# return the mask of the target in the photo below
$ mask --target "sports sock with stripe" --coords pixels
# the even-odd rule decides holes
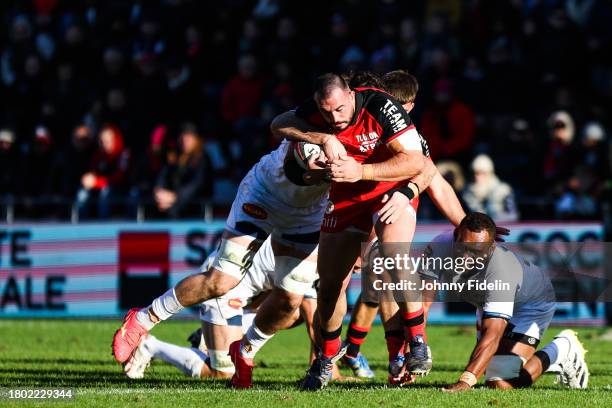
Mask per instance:
[[[348,345],[346,355],[350,357],[357,357],[360,351],[361,343],[362,345],[370,329],[361,327],[354,324],[350,324],[347,334],[346,342]]]
[[[335,355],[339,350],[341,346],[340,336],[342,327],[341,327],[336,330],[329,332],[322,329],[320,331],[322,339],[322,353],[325,358],[329,358]]]
[[[425,329],[425,324],[424,311],[422,307],[417,311],[415,312],[407,312],[403,313],[403,318],[405,330],[405,336],[408,341],[412,341],[417,335],[421,335],[426,340]]]
[[[389,361],[394,360],[398,354],[404,354],[404,332],[400,329],[394,330],[385,331],[385,338],[387,346],[389,357]]]

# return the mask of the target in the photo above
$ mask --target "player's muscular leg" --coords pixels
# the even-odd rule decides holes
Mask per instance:
[[[344,293],[345,284],[348,280],[354,264],[360,253],[360,242],[366,238],[365,234],[346,230],[341,232],[331,233],[321,232],[319,244],[318,270],[319,274],[318,308],[317,313],[321,328],[326,331],[334,331],[341,327],[343,318],[347,308]]]
[[[295,294],[279,288],[273,288],[270,294],[258,309],[255,320],[255,324],[260,330],[266,334],[271,335],[282,329],[290,327],[293,323],[296,316],[296,312],[303,300],[303,295]]]
[[[239,283],[238,274],[243,273],[248,269],[254,255],[262,244],[262,240],[257,239],[249,235],[237,236],[225,230],[222,239],[222,246],[218,256],[223,258],[214,263],[212,267],[206,272],[189,276],[178,283],[175,288],[176,297],[182,306],[186,307],[194,305],[215,297],[222,296]]]
[[[355,305],[355,308],[351,318],[350,324],[365,328],[369,328],[373,323],[376,317],[379,308],[378,304],[367,302],[363,302],[360,297]]]
[[[202,322],[202,331],[206,345],[207,345],[211,368],[206,364],[202,367],[201,377],[229,378],[233,376],[234,369],[233,365],[228,355],[229,345],[234,341],[239,340],[242,336],[242,328],[238,325],[217,325],[207,322]]]
[[[409,212],[407,211],[401,215],[397,221],[391,224],[386,224],[379,221],[375,223],[375,230],[379,240],[383,244],[381,247],[383,256],[394,258],[399,250],[402,254],[409,254],[410,246],[416,227],[416,218]],[[419,295],[414,291],[409,291],[404,293],[404,298],[405,302],[399,302],[401,312],[414,312],[422,309],[422,303],[420,297],[410,295]],[[416,277],[415,273],[409,276]]]

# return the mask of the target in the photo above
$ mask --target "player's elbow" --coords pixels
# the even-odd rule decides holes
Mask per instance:
[[[416,176],[420,174],[424,171],[425,167],[425,158],[420,152],[414,151],[409,151],[401,153],[405,156],[406,170],[406,176],[409,178]]]

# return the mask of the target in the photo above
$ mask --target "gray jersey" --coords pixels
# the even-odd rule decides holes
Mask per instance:
[[[461,300],[469,303],[480,309],[484,316],[499,317],[510,320],[514,314],[536,307],[543,302],[550,302],[554,297],[553,287],[549,278],[542,269],[514,253],[508,248],[498,244],[489,259],[484,268],[472,274],[462,273],[438,267],[428,268],[420,272],[422,277],[442,282],[459,284],[460,290],[455,286],[453,292]],[[452,257],[453,235],[451,231],[438,235],[428,247],[427,256],[435,258],[439,257],[443,258]],[[483,288],[482,284],[489,285]]]

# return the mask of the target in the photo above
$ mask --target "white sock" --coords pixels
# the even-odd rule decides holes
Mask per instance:
[[[270,339],[275,335],[268,335],[264,333],[253,324],[249,328],[246,333],[245,337],[241,343],[241,355],[246,358],[254,358],[256,354],[263,345]]]
[[[560,337],[561,338],[556,338],[550,343],[543,347],[542,350],[544,352],[548,355],[550,361],[550,365],[557,364],[564,359],[567,355],[569,351],[570,347],[570,342],[566,338]]]
[[[153,356],[173,365],[187,375],[198,378],[207,358],[206,354],[199,350],[194,348],[182,347],[176,345],[163,342],[150,335],[145,341],[144,346]]]
[[[242,320],[242,330],[243,334],[247,333],[249,328],[254,325],[254,320],[256,316],[255,312],[248,311],[247,313],[246,309],[243,313]]]
[[[153,300],[152,304],[148,308],[144,308],[139,311],[136,316],[137,320],[148,330],[150,330],[160,321],[166,320],[185,308],[179,303],[175,293],[174,288],[171,288],[161,296]],[[160,319],[156,321],[152,319],[148,309],[151,309],[155,315]]]

